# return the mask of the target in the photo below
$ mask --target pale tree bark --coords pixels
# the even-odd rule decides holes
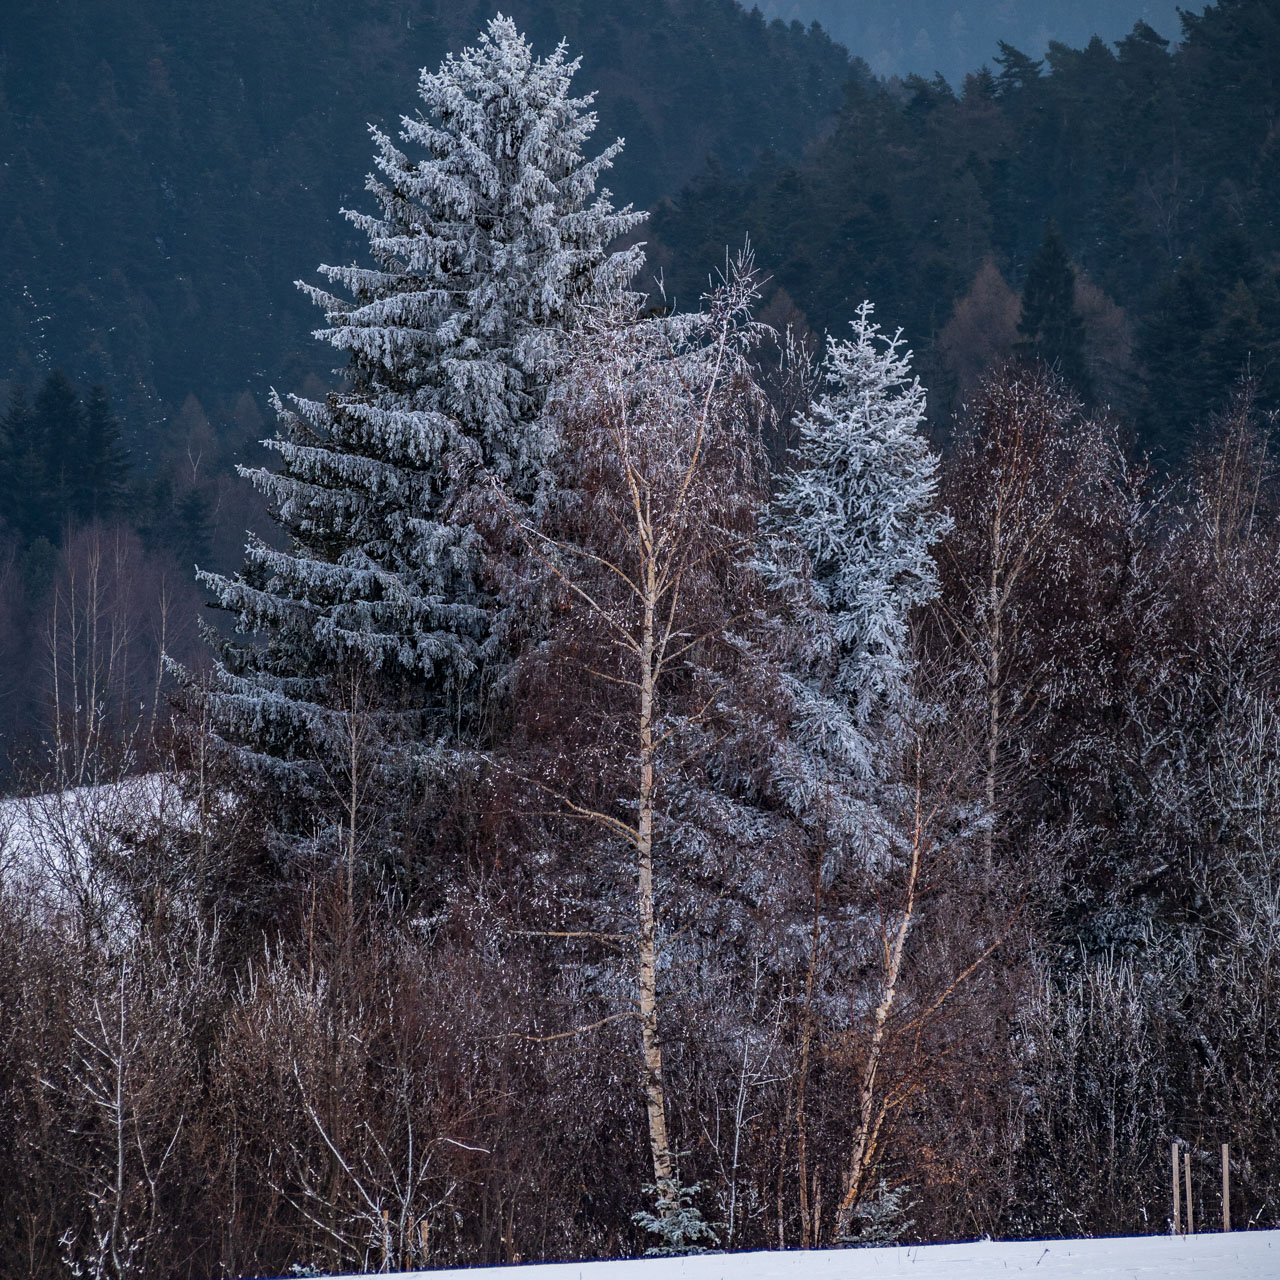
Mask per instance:
[[[643,578],[643,617],[640,646],[639,747],[640,774],[637,838],[638,980],[640,1017],[645,1068],[646,1102],[655,1179],[660,1184],[672,1178],[672,1160],[666,1120],[666,1097],[658,1019],[657,952],[657,928],[653,870],[654,809],[656,777],[653,717],[656,697],[655,654],[656,580],[650,563]]]
[[[325,726],[337,740],[336,750],[317,736],[315,758],[339,806],[341,817],[339,836],[345,904],[348,927],[354,922],[356,873],[368,836],[368,800],[374,778],[377,728],[376,715],[368,700],[363,673],[357,667],[340,675],[339,708],[332,723]]]
[[[628,582],[638,627],[623,625],[566,560],[575,549],[540,537],[534,543],[537,553],[586,608],[608,622],[630,672],[621,682],[633,690],[637,749],[633,763],[636,789],[636,815],[634,824],[584,808],[568,797],[561,797],[568,813],[597,822],[606,830],[625,839],[634,851],[636,886],[635,972],[650,1153],[656,1183],[668,1182],[673,1175],[661,1041],[659,977],[660,946],[655,874],[656,808],[660,776],[658,751],[673,731],[656,731],[656,723],[663,712],[662,681],[673,652],[683,653],[690,643],[676,634],[677,614],[685,557],[681,539],[655,526],[651,488],[632,457],[625,412],[617,430],[618,448],[632,502],[628,537],[635,561],[616,563],[588,554],[589,563]],[[700,451],[695,447],[689,478],[694,479]]]
[[[986,743],[986,766],[984,786],[988,822],[983,835],[984,871],[989,880],[994,868],[994,843],[997,782],[1001,743],[1003,614],[1001,584],[1002,528],[998,507],[991,528],[992,555],[987,597],[985,683],[987,720]]]
[[[915,800],[905,889],[896,927],[890,938],[888,929],[881,925],[883,976],[859,1091],[859,1115],[852,1154],[843,1181],[843,1193],[837,1209],[834,1232],[837,1239],[847,1235],[853,1211],[864,1189],[868,1170],[875,1156],[878,1137],[891,1101],[883,1094],[877,1095],[876,1087],[886,1040],[887,1024],[897,998],[903,958],[909,934],[915,919],[922,850],[925,838],[920,767],[920,749],[917,743]]]
[[[62,1075],[40,1066],[40,1086],[77,1112],[77,1130],[91,1138],[82,1166],[72,1168],[87,1202],[89,1224],[80,1230],[68,1229],[59,1239],[65,1263],[75,1273],[120,1280],[151,1275],[174,1226],[165,1216],[163,1193],[179,1151],[194,1086],[190,1043],[195,995],[208,976],[205,936],[197,946],[188,968],[176,969],[141,943],[93,975],[99,990],[72,1018],[76,1059]]]
[[[822,905],[822,875],[820,853],[814,879],[814,905],[809,958],[806,969],[804,1003],[802,1015],[800,1057],[796,1087],[796,1122],[799,1195],[800,1199],[802,1247],[808,1248],[817,1246],[820,1225],[811,1211],[808,1176],[807,1143],[807,1088],[811,1054],[816,1031],[813,1007],[815,987],[820,956]]]

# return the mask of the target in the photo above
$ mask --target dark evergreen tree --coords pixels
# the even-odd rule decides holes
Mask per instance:
[[[13,387],[7,412],[0,424],[0,525],[7,526],[23,544],[42,536],[53,536],[57,524],[46,482],[46,469],[36,413],[25,388],[18,384]]]
[[[282,458],[280,470],[241,469],[271,501],[289,541],[283,549],[254,537],[239,575],[201,574],[250,640],[222,644],[210,701],[214,722],[243,765],[278,781],[295,806],[313,816],[339,785],[354,843],[356,791],[395,778],[403,805],[413,776],[436,776],[484,738],[495,673],[505,662],[503,607],[496,599],[484,526],[495,524],[494,483],[516,504],[532,500],[553,442],[537,418],[566,333],[585,304],[625,289],[642,261],[639,249],[609,250],[642,219],[596,188],[622,146],[620,141],[589,161],[582,152],[596,125],[589,100],[569,94],[576,67],[563,46],[539,60],[511,21],[499,17],[477,43],[420,78],[423,115],[402,118],[401,145],[375,129],[377,172],[366,183],[379,212],[346,216],[367,238],[372,265],[320,269],[337,292],[303,286],[327,317],[321,340],[349,356],[348,388],[321,401],[292,398],[270,447]]]
[[[1161,292],[1142,333],[1139,354],[1146,376],[1142,415],[1144,433],[1172,462],[1196,447],[1199,429],[1216,413],[1223,411],[1240,375],[1247,370],[1265,386],[1274,347],[1274,326],[1264,325],[1259,301],[1244,274],[1255,280],[1265,296],[1270,281],[1251,261],[1246,247],[1231,236],[1215,244],[1206,264],[1194,254],[1182,263],[1172,281]]]
[[[18,496],[16,478],[17,446],[13,437],[15,432],[25,435],[24,419],[29,418],[30,412],[25,390],[20,384],[15,384],[11,391],[9,404],[4,416],[0,418],[0,530],[16,531],[18,527]]]
[[[197,564],[206,560],[209,554],[212,537],[211,504],[209,494],[201,487],[193,487],[182,494],[174,505],[173,523],[174,531],[173,552],[183,566]]]
[[[1213,177],[1240,183],[1260,157],[1259,150],[1270,150],[1276,102],[1280,94],[1280,14],[1273,0],[1219,0],[1214,5],[1189,7],[1183,14],[1185,60],[1187,73],[1183,91],[1193,111],[1203,114],[1191,158],[1209,187]]]
[[[1207,410],[1221,410],[1230,390],[1242,374],[1250,371],[1263,361],[1269,340],[1261,325],[1258,304],[1251,289],[1244,279],[1238,277],[1222,303],[1217,320],[1205,343],[1206,374],[1215,404],[1201,407],[1201,415],[1207,417]]]
[[[1006,96],[1035,83],[1040,79],[1044,60],[1035,60],[1002,39],[998,43],[999,53],[994,60],[1001,69],[996,76],[996,88],[999,95]]]
[[[53,528],[40,531],[52,536],[57,535],[63,526],[76,515],[74,500],[79,484],[86,439],[86,414],[78,392],[67,376],[58,369],[46,378],[35,398],[36,435],[43,458],[45,490],[49,496]]]
[[[1021,337],[1017,350],[1024,359],[1041,362],[1053,369],[1074,389],[1088,400],[1090,393],[1090,380],[1085,360],[1083,323],[1077,311],[1075,273],[1057,226],[1051,223],[1046,230],[1040,251],[1030,265],[1023,291],[1021,316],[1018,327]]]
[[[1176,98],[1173,82],[1174,62],[1169,52],[1170,42],[1145,22],[1137,22],[1131,34],[1117,43],[1116,73],[1118,85],[1119,110],[1125,121],[1125,142],[1132,146],[1142,146],[1148,155],[1162,153],[1170,123],[1176,119]]]
[[[128,470],[128,462],[121,442],[119,422],[113,412],[105,388],[96,385],[90,392],[85,409],[83,445],[72,472],[71,495],[75,514],[82,520],[107,519],[121,512],[125,504]]]

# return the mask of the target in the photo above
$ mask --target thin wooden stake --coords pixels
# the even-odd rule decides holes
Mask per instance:
[[[1172,1234],[1177,1235],[1181,1230],[1180,1193],[1180,1166],[1177,1141],[1171,1144],[1172,1190],[1173,1194]]]
[[[1223,1143],[1221,1148],[1222,1168],[1222,1231],[1231,1232],[1230,1209],[1230,1167],[1229,1144]]]
[[[1189,1150],[1184,1155],[1185,1190],[1186,1202],[1186,1229],[1188,1235],[1195,1234],[1192,1197],[1191,1166],[1191,1156]]]

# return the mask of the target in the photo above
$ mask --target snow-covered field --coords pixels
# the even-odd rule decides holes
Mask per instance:
[[[1112,1239],[999,1243],[986,1241],[958,1244],[837,1251],[703,1255],[678,1259],[580,1263],[408,1273],[426,1280],[891,1280],[998,1280],[1002,1277],[1025,1275],[1041,1280],[1130,1280],[1134,1277],[1170,1280],[1211,1277],[1215,1280],[1280,1280],[1280,1230],[1173,1237],[1164,1236]]]

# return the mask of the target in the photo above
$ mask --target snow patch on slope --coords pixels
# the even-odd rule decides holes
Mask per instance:
[[[183,800],[174,777],[154,773],[111,783],[0,801],[0,886],[22,893],[50,907],[99,899],[107,891],[101,872],[104,862],[125,854],[133,841],[160,824],[191,825],[190,806]],[[116,905],[101,901],[99,909]]]

